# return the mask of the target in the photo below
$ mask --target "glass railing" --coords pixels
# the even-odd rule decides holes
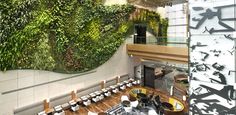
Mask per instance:
[[[134,38],[130,38],[128,41],[130,42],[128,43],[137,44],[145,44],[160,45],[166,46],[179,47],[188,47],[187,37],[159,37],[151,36],[147,36],[146,39],[144,37],[144,42],[142,39],[141,42],[137,42],[137,38],[135,41]]]
[[[156,42],[157,45],[169,46],[176,47],[188,47],[188,43],[184,42]]]

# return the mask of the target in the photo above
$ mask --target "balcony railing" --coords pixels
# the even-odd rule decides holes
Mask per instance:
[[[159,45],[163,46],[167,46],[180,47],[188,47],[188,43],[184,42],[148,42],[145,44]]]
[[[145,42],[135,43],[134,43],[134,39],[132,38],[133,39],[129,42],[132,44],[146,44],[158,45],[165,46],[180,47],[187,48],[188,46],[187,37],[160,37],[148,36],[145,41],[147,42],[143,43]],[[165,42],[166,41],[168,42]]]

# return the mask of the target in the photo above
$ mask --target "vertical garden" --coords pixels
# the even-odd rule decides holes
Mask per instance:
[[[0,69],[3,71],[13,69],[35,69],[50,70],[59,72],[70,73],[86,71],[97,67],[107,61],[112,56],[119,46],[123,43],[125,36],[127,36],[132,28],[133,22],[130,18],[130,14],[132,14],[136,7],[129,5],[122,5],[104,6],[100,0],[1,0],[0,3]],[[160,22],[160,19],[155,21]]]

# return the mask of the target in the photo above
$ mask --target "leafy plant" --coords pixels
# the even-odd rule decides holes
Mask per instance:
[[[33,58],[31,65],[32,68],[36,69],[49,70],[53,70],[55,66],[55,62],[52,56],[51,57],[50,47],[48,43],[48,39],[45,39],[48,37],[45,35],[41,37],[43,38],[41,39],[40,39],[33,55],[32,56],[32,60]]]
[[[36,69],[51,70],[59,72],[68,73],[81,72],[93,69],[99,66],[108,60],[123,42],[125,37],[132,32],[134,21],[130,20],[130,16],[136,7],[129,5],[121,5],[105,6],[102,4],[104,0],[80,0],[82,1],[74,0],[0,0],[0,69],[3,70],[27,68]],[[148,22],[149,27],[155,32],[157,31],[159,26],[167,26],[169,21],[161,20],[159,14],[147,11],[143,11],[139,16],[141,22]],[[167,29],[161,30],[164,34]]]
[[[133,17],[133,21],[136,23],[145,23],[147,26],[148,31],[150,32],[157,37],[163,37],[167,37],[168,21],[168,19],[161,18],[161,17],[157,12],[151,11],[144,9],[138,9],[135,11],[139,11],[134,13],[135,15]],[[167,40],[166,38],[161,42],[166,42]]]

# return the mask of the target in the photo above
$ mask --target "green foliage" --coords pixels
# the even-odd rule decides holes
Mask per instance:
[[[84,0],[80,1],[76,0],[0,0],[0,69],[3,70],[27,68],[50,70],[67,73],[81,72],[93,69],[107,61],[114,53],[123,42],[126,35],[130,33],[134,24],[132,20],[129,20],[130,14],[134,11],[134,7],[130,5],[120,5],[106,6],[102,5],[103,0]],[[164,20],[160,21],[160,17],[158,14],[151,12],[142,12],[146,15],[139,15],[140,21],[145,22],[148,20],[148,24],[151,29],[156,32],[160,24],[164,26],[168,25],[168,21]],[[167,29],[161,31],[165,34]]]
[[[168,19],[161,19],[161,20],[159,24],[159,31],[158,36],[161,36],[158,38],[158,42],[165,43],[167,42],[167,35],[168,23]]]
[[[29,42],[33,41],[35,39],[31,36],[35,33],[27,32],[28,29],[24,27],[32,20],[34,16],[33,11],[35,10],[35,6],[39,3],[33,0],[23,1],[19,4],[14,4],[10,1],[6,0],[2,0],[0,3],[0,54],[0,69],[3,70],[19,68],[18,64],[19,64],[20,59],[25,56],[24,49],[27,45],[28,46],[30,47]],[[25,37],[29,34],[30,39],[27,38],[29,37]]]
[[[0,4],[0,69],[4,70],[24,68],[29,68],[49,70],[68,73],[75,72],[86,71],[94,68],[106,62],[114,53],[123,41],[126,33],[129,27],[127,23],[130,14],[133,10],[135,8],[129,5],[115,6],[102,6],[103,0],[82,0],[84,1],[71,0],[1,0]]]
[[[88,25],[88,30],[87,28],[88,32],[88,37],[95,41],[97,41],[100,37],[101,32],[100,34],[101,23],[100,20],[96,19],[94,20],[92,20]]]
[[[45,60],[37,60],[42,62],[42,64],[44,64],[46,65],[41,67],[37,66],[39,64],[34,65],[35,59],[35,57],[31,54],[36,54],[34,53],[39,52],[40,48],[37,48],[41,45],[41,41],[45,39],[47,39],[47,34],[46,32],[47,28],[51,22],[52,20],[49,14],[45,11],[46,12],[41,12],[38,16],[27,25],[26,24],[25,28],[19,31],[11,37],[11,39],[20,40],[20,39],[24,40],[23,42],[17,41],[17,43],[21,44],[20,50],[15,53],[19,53],[19,57],[17,59],[17,66],[20,68],[38,68],[36,69],[51,68],[47,66],[49,64],[44,62],[42,61],[47,61]],[[49,49],[44,49],[45,51]],[[51,56],[49,55],[44,55],[47,56]]]
[[[162,28],[159,36],[167,37],[168,21],[168,19],[161,19],[161,26]]]
[[[34,53],[32,56],[32,60],[33,59],[31,64],[31,68],[46,70],[53,70],[55,66],[55,62],[52,56],[51,55],[50,49],[51,50],[49,45],[48,42],[47,36],[41,37],[43,38],[39,40]]]
[[[157,12],[151,11],[144,9],[138,9],[140,10],[138,15],[135,15],[134,20],[133,18],[134,22],[139,23],[145,23],[147,25],[148,29],[149,33],[150,32],[157,37],[163,37],[167,37],[168,21],[168,19],[165,19],[161,18],[161,17]],[[167,39],[165,38],[163,42],[167,41]]]

